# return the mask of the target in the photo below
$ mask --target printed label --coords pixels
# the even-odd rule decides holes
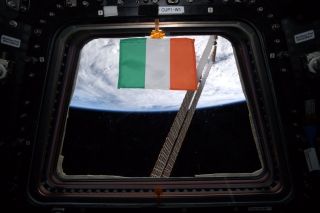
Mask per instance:
[[[10,36],[4,35],[2,35],[1,38],[1,43],[6,45],[18,48],[20,48],[21,42],[21,40]]]
[[[319,160],[317,156],[317,154],[315,148],[309,148],[305,150],[304,151],[305,157],[308,165],[309,171],[319,171],[320,169]]]
[[[117,6],[104,6],[103,9],[104,17],[117,16],[118,16],[118,10]]]
[[[160,6],[159,9],[159,15],[173,15],[184,14],[185,10],[184,12],[184,7],[182,6]]]
[[[295,35],[294,38],[296,44],[304,42],[315,38],[315,35],[314,30],[311,30],[301,33]]]

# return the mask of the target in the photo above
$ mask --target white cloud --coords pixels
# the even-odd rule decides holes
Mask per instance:
[[[161,90],[135,89],[117,89],[119,53],[119,39],[115,38],[110,39],[102,38],[93,40],[84,46],[81,52],[78,74],[75,89],[71,103],[72,106],[105,110],[127,111],[172,110],[178,109],[186,92],[185,91]],[[198,107],[205,107],[231,103],[244,100],[244,96],[242,90],[233,54],[233,50],[229,41],[219,36],[218,43],[217,56],[216,58],[217,62],[211,70],[204,89],[199,101]],[[207,42],[209,36],[194,36],[197,60],[199,60]]]

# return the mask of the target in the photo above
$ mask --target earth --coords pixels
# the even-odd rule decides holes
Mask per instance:
[[[81,51],[78,67],[78,73],[75,87],[71,101],[70,106],[79,108],[110,111],[134,111],[138,112],[157,111],[167,111],[178,110],[187,91],[164,90],[144,89],[117,89],[119,61],[119,44],[120,38],[115,38],[109,39],[105,38],[93,39],[85,45]],[[243,92],[231,43],[223,37],[219,37],[217,49],[216,61],[211,70],[198,103],[197,108],[212,107],[244,101],[245,97]],[[186,36],[195,39],[196,58],[198,62],[210,36]]]

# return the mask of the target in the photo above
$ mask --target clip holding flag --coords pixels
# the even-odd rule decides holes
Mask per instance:
[[[159,19],[155,19],[155,29],[151,31],[150,37],[153,39],[160,39],[164,38],[165,34],[166,33],[159,28],[160,23],[159,25]]]

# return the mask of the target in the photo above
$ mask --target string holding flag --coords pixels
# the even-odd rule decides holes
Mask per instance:
[[[164,38],[165,34],[162,30],[159,29],[159,20],[156,20],[155,24],[155,28],[151,33],[150,38],[136,38],[124,39],[120,41],[120,52],[118,88],[135,88],[158,89],[183,90],[196,90],[198,83],[196,65],[196,60],[194,44],[194,39],[186,38]]]

